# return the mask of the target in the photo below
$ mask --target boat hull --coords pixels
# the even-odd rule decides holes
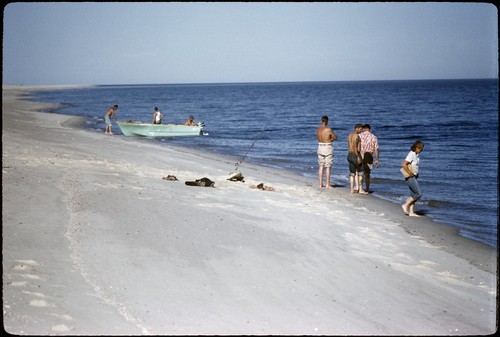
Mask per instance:
[[[125,122],[119,122],[117,123],[122,133],[126,136],[155,137],[175,137],[194,136],[198,136],[202,135],[203,127],[198,125],[194,126],[189,126],[178,124],[151,124],[147,123]]]

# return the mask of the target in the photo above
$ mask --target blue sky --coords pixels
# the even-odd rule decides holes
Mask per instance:
[[[424,79],[498,78],[498,34],[497,7],[487,3],[264,3],[42,3],[18,3],[4,6],[3,67],[3,84],[42,85],[77,84],[136,84],[325,81]]]

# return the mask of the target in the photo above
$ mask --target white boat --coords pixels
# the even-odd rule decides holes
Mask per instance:
[[[191,136],[198,136],[203,135],[204,124],[202,123],[192,126],[188,126],[181,124],[160,124],[142,123],[129,121],[127,122],[117,122],[120,129],[125,136],[159,137],[168,137]]]

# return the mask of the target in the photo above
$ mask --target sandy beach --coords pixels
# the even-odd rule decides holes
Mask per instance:
[[[412,335],[489,335],[497,331],[497,251],[485,245],[458,236],[453,228],[435,223],[426,217],[414,218],[403,215],[400,206],[369,196],[353,195],[343,186],[321,191],[316,181],[288,172],[243,163],[239,169],[245,177],[245,182],[227,181],[237,159],[120,136],[108,136],[81,128],[82,118],[39,112],[51,106],[22,100],[23,95],[42,88],[3,87],[2,128],[2,179],[3,321],[5,332],[18,335]],[[215,187],[188,186],[184,183],[205,177],[215,182]],[[273,192],[250,188],[260,183],[273,187]],[[162,179],[174,175],[179,181]]]

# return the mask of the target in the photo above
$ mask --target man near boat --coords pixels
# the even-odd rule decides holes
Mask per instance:
[[[109,108],[105,114],[105,121],[106,125],[105,132],[106,135],[113,135],[112,130],[111,132],[112,127],[112,123],[111,122],[110,117],[114,117],[115,121],[118,121],[115,111],[118,109],[118,105],[114,105],[114,106]]]

